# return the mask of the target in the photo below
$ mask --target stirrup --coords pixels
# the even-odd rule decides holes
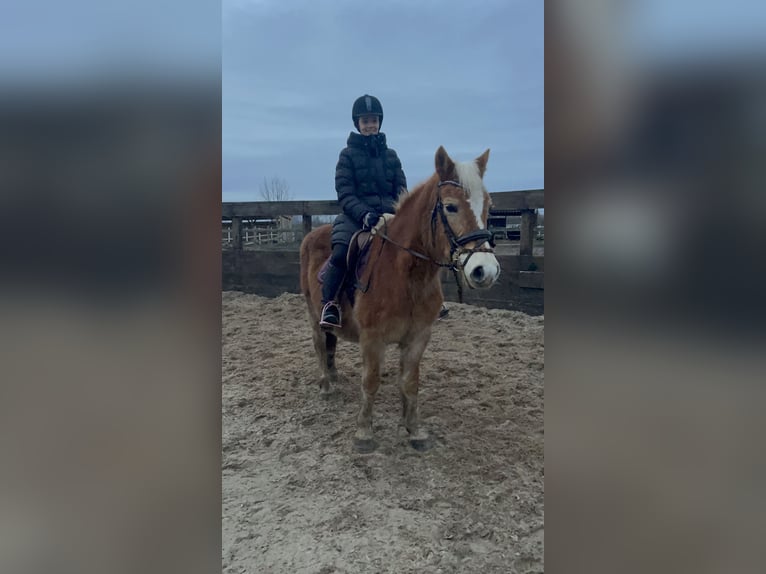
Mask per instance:
[[[329,327],[341,328],[341,315],[340,306],[334,301],[328,301],[323,307],[319,324],[322,327]],[[334,308],[335,313],[332,312]]]

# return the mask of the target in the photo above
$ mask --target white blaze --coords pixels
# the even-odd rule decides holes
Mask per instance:
[[[483,195],[485,190],[478,166],[475,161],[455,163],[455,167],[459,181],[462,185],[468,197],[469,202],[479,229],[484,229],[484,222],[482,216],[485,196]],[[493,254],[481,252],[472,254],[463,272],[468,283],[473,287],[485,288],[491,286],[497,279],[500,273],[499,263]],[[465,262],[467,255],[461,255],[461,262]],[[485,242],[481,247],[488,248],[489,244]],[[478,271],[480,281],[474,273]]]
[[[456,163],[455,166],[459,181],[468,195],[469,202],[477,222],[480,230],[484,228],[484,223],[481,218],[484,201],[484,186],[479,172],[478,165],[473,162]]]

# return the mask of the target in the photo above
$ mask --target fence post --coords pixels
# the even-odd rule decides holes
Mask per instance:
[[[241,251],[243,246],[242,229],[242,217],[232,217],[232,226],[233,244],[233,248],[237,251]]]
[[[312,229],[312,215],[303,214],[302,217],[303,229],[303,233],[304,237],[310,233]]]
[[[522,271],[532,262],[534,238],[534,230],[536,225],[537,215],[535,210],[522,210],[521,218],[520,241],[519,253],[521,257]]]

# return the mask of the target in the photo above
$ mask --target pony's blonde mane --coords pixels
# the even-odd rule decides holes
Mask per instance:
[[[403,194],[399,197],[394,207],[397,213],[401,210],[404,205],[414,202],[419,196],[424,188],[430,187],[429,184],[434,184],[438,182],[438,176],[435,172],[430,178],[420,183],[412,190],[409,193]]]
[[[480,229],[484,228],[483,222],[481,217],[486,191],[476,160],[467,162],[454,162],[456,174],[459,182],[463,187],[472,209],[476,217],[477,222]],[[435,172],[431,177],[420,183],[410,192],[400,197],[395,205],[395,211],[399,212],[406,204],[413,203],[426,188],[432,191],[438,182],[439,175]]]

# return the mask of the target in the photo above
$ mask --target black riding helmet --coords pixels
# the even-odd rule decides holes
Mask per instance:
[[[379,118],[379,123],[382,127],[383,115],[383,111],[381,103],[376,97],[366,94],[355,100],[352,109],[352,119],[357,130],[359,129],[358,122],[358,117],[365,115],[377,115]]]

